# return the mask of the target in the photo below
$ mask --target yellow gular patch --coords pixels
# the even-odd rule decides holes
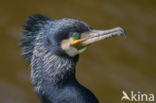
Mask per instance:
[[[73,40],[70,45],[72,46],[81,42],[81,40],[77,39],[73,39]]]

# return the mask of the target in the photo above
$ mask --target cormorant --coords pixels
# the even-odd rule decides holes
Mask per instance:
[[[124,30],[119,27],[107,30],[95,30],[85,23],[81,21],[67,18],[56,20],[50,18],[39,14],[36,14],[29,17],[24,26],[23,34],[24,36],[19,45],[23,48],[21,53],[25,58],[26,61],[30,64],[31,68],[31,75],[32,83],[34,87],[36,93],[40,99],[42,103],[99,103],[99,102],[92,92],[80,84],[75,77],[76,65],[78,61],[79,55],[81,53],[91,44],[97,41],[114,36],[125,35]]]

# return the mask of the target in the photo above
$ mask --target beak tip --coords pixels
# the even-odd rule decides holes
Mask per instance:
[[[123,28],[119,27],[117,28],[119,29],[121,33],[119,34],[122,36],[126,39],[127,37],[126,32]]]

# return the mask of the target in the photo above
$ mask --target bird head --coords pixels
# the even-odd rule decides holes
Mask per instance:
[[[65,18],[67,19],[62,19],[55,22],[54,27],[51,27],[51,29],[49,33],[48,38],[51,43],[56,45],[68,55],[72,57],[73,57],[81,53],[86,50],[89,45],[107,38],[114,36],[118,36],[125,35],[125,33],[123,29],[119,27],[107,30],[97,30],[93,29],[87,24],[81,21],[72,19],[69,19]],[[52,47],[54,47],[53,45]]]
[[[26,22],[24,26],[24,31],[23,33],[25,37],[22,39],[19,45],[23,47],[22,51],[22,55],[25,56],[26,61],[30,62],[32,58],[33,55],[38,55],[40,54],[47,55],[42,52],[44,51],[45,53],[50,52],[51,54],[58,55],[63,55],[62,57],[66,55],[73,58],[81,53],[86,50],[89,45],[107,38],[114,36],[125,36],[125,33],[123,29],[119,27],[107,30],[96,30],[92,28],[87,24],[81,21],[73,19],[69,19],[67,18],[58,20],[54,20],[46,16],[41,15],[39,14],[35,14],[37,15],[30,16]]]

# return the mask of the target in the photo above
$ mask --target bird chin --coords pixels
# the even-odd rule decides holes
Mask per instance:
[[[61,47],[69,56],[73,57],[83,52],[87,49],[87,46],[83,46],[79,47],[69,45],[71,44],[72,41],[73,43],[73,39],[71,38],[64,40],[61,42]]]
[[[83,48],[79,50],[78,51],[79,54],[83,52],[88,48],[86,47]]]
[[[77,48],[71,47],[67,50],[66,49],[66,53],[70,56],[73,57],[77,55],[82,53],[83,52],[88,48],[86,47],[85,47],[81,49],[78,50]]]

